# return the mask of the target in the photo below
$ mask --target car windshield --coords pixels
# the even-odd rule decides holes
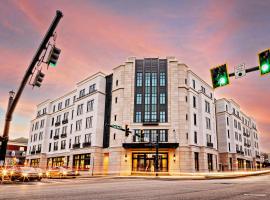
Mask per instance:
[[[30,172],[30,171],[34,171],[33,168],[29,167],[21,167],[21,169],[20,167],[21,171]]]

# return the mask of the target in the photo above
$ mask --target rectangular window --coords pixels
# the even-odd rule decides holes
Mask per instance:
[[[58,103],[58,110],[61,110],[62,108],[62,102]]]
[[[159,141],[162,142],[167,142],[167,131],[165,130],[159,130]]]
[[[59,136],[60,128],[56,128],[58,129],[55,129],[55,136]]]
[[[39,140],[42,140],[43,138],[43,132],[40,132],[39,135]]]
[[[135,122],[139,122],[139,124],[142,120],[141,119],[141,112],[136,112]]]
[[[77,120],[76,123],[76,131],[80,131],[81,130],[82,120]]]
[[[199,171],[199,153],[198,152],[194,152],[194,156],[195,166],[195,170],[198,171]]]
[[[194,135],[194,143],[197,144],[197,132],[195,130]]]
[[[165,93],[160,93],[160,104],[165,104],[166,102],[166,97]]]
[[[196,98],[197,97],[193,96],[193,108],[196,108]]]
[[[91,93],[95,91],[96,91],[96,84],[92,84],[94,85],[90,85],[89,88],[89,93]]]
[[[79,94],[79,98],[83,97],[85,94],[85,89],[81,89],[83,90],[80,90]]]
[[[91,134],[85,134],[85,136],[84,140],[85,138],[84,142],[87,143],[91,143]]]
[[[58,115],[56,121],[56,123],[60,123],[61,119],[61,115]]]
[[[160,122],[162,123],[166,122],[166,116],[165,111],[160,111]]]
[[[51,149],[51,143],[49,143],[49,148],[48,150],[50,153]]]
[[[65,102],[65,107],[68,107],[70,104],[70,99],[66,99]]]
[[[165,86],[166,84],[166,76],[165,72],[161,72],[160,75],[160,86]]]
[[[137,87],[141,87],[142,85],[142,73],[141,72],[137,72],[137,76],[136,85]]]
[[[41,128],[45,127],[44,126],[44,120],[45,119],[41,120],[40,127]]]
[[[63,118],[63,120],[68,120],[68,116],[69,112],[65,112]]]
[[[80,136],[75,136],[75,144],[80,144]]]
[[[142,94],[138,93],[136,96],[136,104],[142,104]]]
[[[193,85],[193,89],[197,89],[196,88],[195,80],[192,80]]]
[[[206,117],[206,129],[212,130],[211,129],[211,122],[210,118]]]
[[[57,151],[58,149],[58,142],[54,142],[54,151]]]
[[[92,128],[92,126],[93,116],[89,116],[91,117],[87,117],[86,120],[86,129]]]
[[[195,113],[194,113],[193,117],[194,121],[194,124],[196,127],[197,123],[197,117]]]
[[[62,127],[62,134],[67,134],[67,126],[63,126],[65,127]]]
[[[205,112],[210,113],[210,103],[207,101],[205,101]]]
[[[94,101],[94,99],[93,99],[87,102],[87,112],[92,111],[93,111]]]
[[[81,115],[82,113],[83,115],[83,104],[81,104],[77,106],[77,116]]]
[[[66,147],[66,140],[62,140],[61,143],[61,150],[65,149]]]

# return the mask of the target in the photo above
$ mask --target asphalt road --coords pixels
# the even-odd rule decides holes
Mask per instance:
[[[35,199],[48,199],[52,200],[57,199],[73,200],[78,199],[84,200],[88,199],[99,200],[117,200],[122,199],[126,200],[135,199],[153,200],[160,199],[164,200],[173,199],[183,200],[181,199],[198,200],[204,199],[207,200],[212,200],[216,199],[221,200],[245,200],[249,199],[264,200],[270,200],[270,175],[266,175],[262,176],[257,176],[235,179],[201,180],[169,180],[147,179],[135,179],[103,178],[94,178],[86,179],[79,178],[75,179],[55,180],[48,180],[44,179],[41,183],[37,182],[10,185],[6,184],[0,185],[0,199],[14,199],[18,200]]]

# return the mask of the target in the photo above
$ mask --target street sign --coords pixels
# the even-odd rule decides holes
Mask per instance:
[[[237,79],[242,77],[246,75],[246,70],[244,62],[243,64],[240,64],[235,67],[235,78]]]

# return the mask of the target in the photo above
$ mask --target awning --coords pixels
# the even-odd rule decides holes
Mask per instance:
[[[123,143],[123,145],[122,146],[127,149],[128,148],[155,148],[155,145],[157,144],[153,143]],[[179,147],[179,143],[159,143],[159,148],[175,148]]]

